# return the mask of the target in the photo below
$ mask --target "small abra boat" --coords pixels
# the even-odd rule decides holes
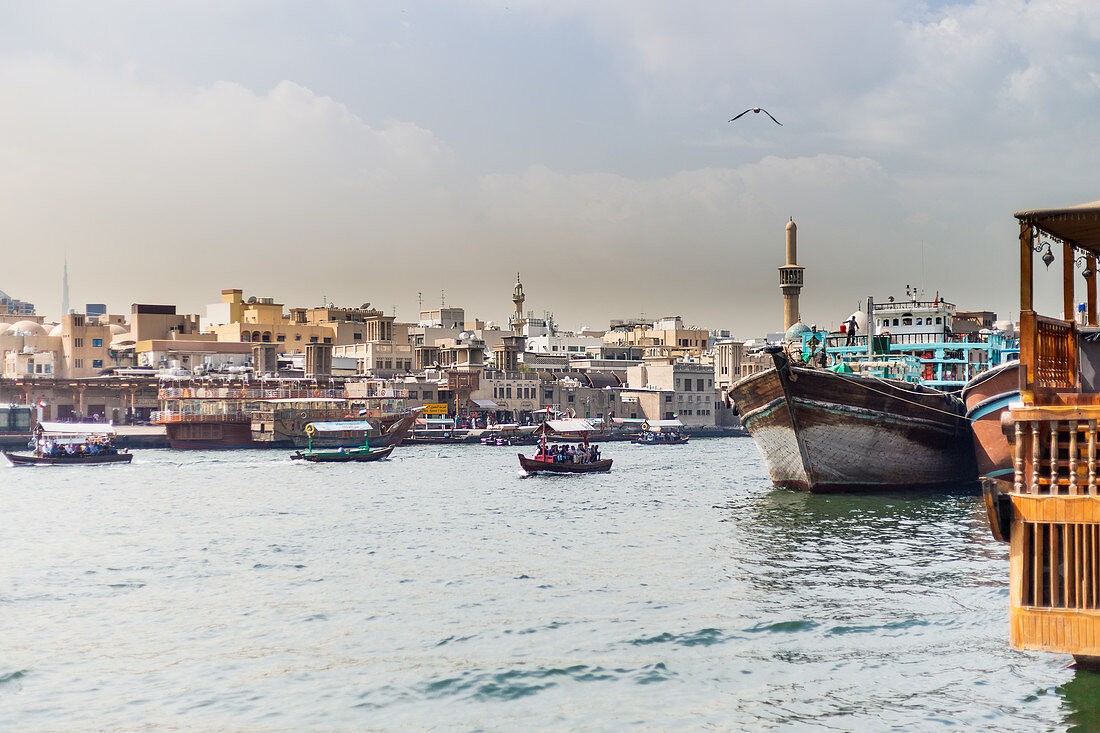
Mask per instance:
[[[684,444],[688,442],[689,436],[684,435],[680,430],[685,426],[678,418],[669,420],[651,420],[643,423],[643,430],[641,434],[630,441],[635,445],[671,445]]]
[[[612,460],[599,457],[599,447],[588,444],[588,435],[598,429],[587,420],[579,419],[546,420],[538,429],[541,440],[538,452],[530,458],[519,453],[520,466],[529,474],[568,474],[606,472],[612,468]],[[590,456],[585,460],[579,460],[569,456],[568,449],[572,447],[559,446],[547,447],[547,435],[573,435],[582,443],[577,450],[581,453]]]
[[[73,424],[49,422],[42,422],[35,427],[30,445],[33,450],[32,454],[20,454],[3,451],[4,456],[15,466],[36,465],[62,465],[120,463],[129,463],[133,458],[132,454],[116,448],[113,443],[115,433],[112,425],[96,423]]]
[[[335,421],[310,423],[304,428],[309,441],[307,452],[299,451],[291,455],[291,460],[303,460],[311,462],[370,462],[387,458],[396,447],[391,444],[382,448],[370,449],[368,433],[374,428],[368,421]],[[362,432],[364,444],[360,446],[342,446],[335,449],[323,450],[313,450],[312,445],[314,436],[320,434],[331,434],[335,433],[356,434]]]

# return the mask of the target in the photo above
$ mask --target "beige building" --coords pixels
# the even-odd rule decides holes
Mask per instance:
[[[648,359],[641,365],[629,367],[627,371],[627,383],[630,396],[637,397],[642,405],[647,419],[670,419],[677,417],[687,426],[712,426],[716,424],[716,414],[719,409],[722,398],[715,386],[713,367],[696,362],[689,362],[669,359]],[[662,398],[655,403],[646,392],[659,392]]]
[[[610,330],[604,334],[603,339],[607,345],[622,347],[643,347],[646,357],[675,357],[698,356],[708,350],[710,333],[707,329],[686,326],[680,316],[670,316],[651,323],[612,321]]]
[[[744,353],[744,342],[730,339],[717,342],[713,349],[713,364],[715,385],[720,390],[725,390],[741,378],[741,364]]]

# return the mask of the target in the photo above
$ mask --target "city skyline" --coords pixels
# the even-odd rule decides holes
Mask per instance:
[[[3,4],[0,100],[10,112],[0,122],[5,277],[0,287],[52,317],[59,302],[63,252],[69,252],[72,303],[106,302],[112,312],[127,312],[131,302],[170,302],[196,314],[226,286],[293,304],[370,302],[404,321],[446,291],[447,301],[487,320],[506,321],[515,270],[522,271],[531,311],[552,310],[563,325],[604,328],[608,319],[679,314],[690,322],[748,338],[780,329],[783,313],[776,268],[783,263],[783,227],[792,215],[799,226],[799,264],[806,266],[802,320],[835,327],[868,295],[900,297],[910,284],[969,309],[989,309],[1014,319],[1014,210],[1096,199],[1091,150],[1100,96],[1100,10],[1085,3],[753,4],[562,3],[485,1],[452,6],[427,3],[388,7],[163,4]],[[759,104],[775,114],[783,128],[755,114],[727,123],[736,112]],[[1052,298],[1061,275],[1039,273],[1039,298]]]

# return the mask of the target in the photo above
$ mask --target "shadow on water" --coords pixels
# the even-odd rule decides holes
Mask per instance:
[[[1063,700],[1064,720],[1068,731],[1082,733],[1100,731],[1100,673],[1088,671],[1079,671],[1066,683],[1055,690]]]

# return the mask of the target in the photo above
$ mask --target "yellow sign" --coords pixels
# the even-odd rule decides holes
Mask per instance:
[[[430,403],[423,405],[425,415],[446,415],[448,412],[448,405],[445,403]]]

